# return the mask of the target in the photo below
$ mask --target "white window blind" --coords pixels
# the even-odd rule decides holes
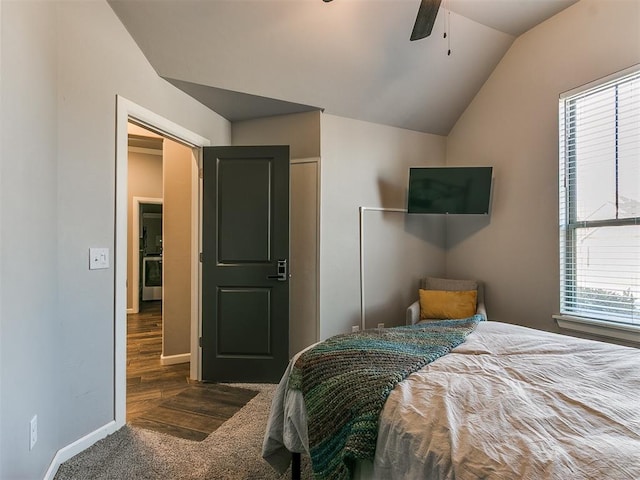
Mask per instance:
[[[640,326],[640,70],[560,98],[560,226],[561,314],[604,320]]]

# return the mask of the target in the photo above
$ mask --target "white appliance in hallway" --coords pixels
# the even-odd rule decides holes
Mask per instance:
[[[142,261],[141,268],[141,299],[145,301],[162,299],[163,280],[162,263],[162,227],[163,221],[161,204],[140,204],[141,214],[141,228],[140,249]]]
[[[143,258],[143,278],[142,299],[143,301],[152,300],[158,300],[162,299],[162,256],[148,256]]]

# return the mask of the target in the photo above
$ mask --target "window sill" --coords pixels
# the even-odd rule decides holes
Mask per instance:
[[[640,326],[619,324],[618,323],[599,320],[589,318],[564,315],[552,315],[561,329],[565,329],[578,331],[606,337],[620,339],[633,342],[640,343]]]

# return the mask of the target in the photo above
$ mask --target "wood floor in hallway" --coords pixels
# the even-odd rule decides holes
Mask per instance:
[[[168,398],[178,394],[189,387],[189,375],[190,363],[185,363],[165,366],[161,364],[160,358],[162,351],[162,318],[161,301],[140,302],[140,313],[127,315],[127,421],[129,422],[152,409]]]

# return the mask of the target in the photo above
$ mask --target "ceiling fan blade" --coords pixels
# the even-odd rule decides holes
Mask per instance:
[[[430,35],[442,0],[421,0],[420,6],[418,12],[412,33],[410,39],[412,41],[424,38]]]

